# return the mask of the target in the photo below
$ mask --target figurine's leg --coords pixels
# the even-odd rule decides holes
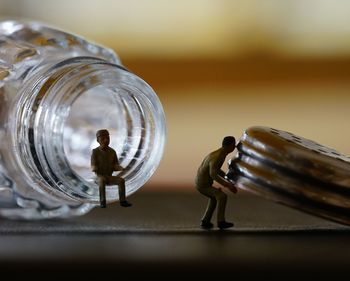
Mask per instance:
[[[122,177],[116,176],[112,176],[110,177],[109,178],[109,184],[114,184],[118,185],[119,197],[120,205],[124,207],[128,207],[132,206],[132,204],[128,202],[127,203],[125,192],[125,181]]]
[[[224,222],[225,220],[225,211],[227,200],[227,195],[223,192],[221,190],[217,190],[216,188],[215,195],[215,196],[218,202],[217,220],[217,222]]]
[[[202,219],[202,221],[206,222],[210,222],[214,211],[215,210],[217,203],[217,199],[216,201],[215,197],[211,197],[213,198],[209,198],[208,204],[204,215]]]
[[[118,176],[110,176],[109,179],[109,184],[119,185],[118,186],[119,195],[119,199],[120,201],[124,201],[126,200],[125,193],[125,180],[122,178]]]
[[[105,176],[100,176],[99,174],[98,178],[99,188],[100,201],[101,207],[105,207],[106,203],[106,189],[105,187],[107,183],[107,180]]]
[[[209,188],[197,188],[199,192],[209,198],[208,204],[205,212],[202,218],[202,222],[207,223],[209,223],[211,220],[212,216],[217,204],[217,200],[214,194],[213,189],[215,189],[211,187]]]

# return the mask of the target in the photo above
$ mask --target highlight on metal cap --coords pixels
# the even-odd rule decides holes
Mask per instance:
[[[102,130],[98,130],[96,133],[96,138],[100,137],[102,135],[109,135],[109,131],[106,129],[100,129]]]
[[[225,176],[239,188],[271,200],[323,218],[350,226],[350,157],[328,147],[289,132],[267,127],[256,126],[246,129],[239,142],[238,152],[230,162],[229,171]]]

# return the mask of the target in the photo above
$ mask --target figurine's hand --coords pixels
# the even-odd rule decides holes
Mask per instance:
[[[237,193],[237,189],[235,185],[229,182],[228,182],[226,186],[231,192],[236,193]]]
[[[237,189],[236,187],[232,187],[228,189],[233,193],[236,194],[238,190]]]
[[[116,165],[114,168],[115,171],[124,171],[125,170],[122,166]]]

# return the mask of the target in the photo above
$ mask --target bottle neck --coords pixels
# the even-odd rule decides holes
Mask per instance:
[[[58,198],[82,202],[98,202],[99,195],[90,166],[90,159],[91,149],[96,145],[95,138],[95,133],[98,129],[107,128],[115,139],[114,145],[119,157],[120,164],[127,169],[122,175],[128,183],[129,187],[126,194],[131,194],[147,181],[158,165],[163,151],[165,131],[165,125],[164,114],[160,103],[156,95],[150,87],[141,79],[120,66],[112,64],[98,58],[82,57],[78,57],[63,61],[44,71],[39,71],[23,85],[21,97],[18,103],[21,105],[16,115],[15,142],[19,144],[17,159],[23,169],[28,181],[33,187]],[[112,189],[106,193],[112,198],[118,199],[116,190]]]

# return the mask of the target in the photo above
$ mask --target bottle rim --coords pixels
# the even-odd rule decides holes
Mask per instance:
[[[15,129],[14,141],[20,144],[19,148],[18,159],[27,177],[34,188],[58,198],[77,203],[98,203],[98,190],[96,183],[87,181],[75,172],[67,159],[63,144],[63,130],[71,106],[79,96],[83,95],[86,90],[102,84],[114,87],[122,88],[129,93],[139,111],[144,123],[149,125],[142,133],[149,134],[140,136],[140,145],[147,145],[148,154],[143,154],[141,163],[137,158],[141,155],[134,154],[135,161],[129,164],[129,172],[124,174],[128,186],[127,195],[132,194],[151,177],[158,166],[163,154],[166,134],[164,111],[158,98],[154,91],[146,82],[123,67],[98,58],[88,57],[74,57],[58,63],[46,70],[44,74],[34,75],[30,82],[32,86],[25,83],[23,87],[23,92],[21,96],[23,107],[17,111],[15,124],[23,124]],[[115,198],[116,189],[114,188],[110,195]],[[147,143],[141,143],[147,138]]]

